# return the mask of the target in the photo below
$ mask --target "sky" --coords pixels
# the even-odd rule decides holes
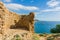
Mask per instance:
[[[60,0],[0,0],[1,1],[5,4],[6,8],[8,8],[10,11],[15,12],[18,14],[29,14],[30,12],[34,12],[35,14],[35,19],[42,21],[60,21]]]

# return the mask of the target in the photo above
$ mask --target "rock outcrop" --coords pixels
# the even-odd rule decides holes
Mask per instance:
[[[15,24],[16,26],[16,28],[23,28],[29,30],[31,32],[32,31],[33,33],[34,29],[34,13],[32,12],[28,15],[21,15],[21,19]]]
[[[13,12],[11,12],[6,8],[2,2],[0,2],[0,31],[2,31],[2,29],[25,29],[31,32],[34,32],[34,13],[32,12],[28,15],[19,15]]]

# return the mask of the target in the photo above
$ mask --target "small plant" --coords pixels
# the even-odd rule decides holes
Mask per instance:
[[[44,36],[44,34],[40,34],[39,36]]]
[[[19,35],[15,35],[16,39],[17,40],[21,40]]]
[[[20,36],[18,34],[14,35],[15,36],[11,39],[14,40],[21,40]]]
[[[38,40],[40,39],[36,36],[33,36],[32,39],[34,40]]]

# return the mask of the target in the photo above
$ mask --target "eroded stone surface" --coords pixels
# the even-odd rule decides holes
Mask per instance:
[[[32,12],[29,14],[28,15],[19,15],[13,12],[11,12],[6,8],[2,2],[0,2],[0,34],[1,34],[0,40],[11,40],[14,36],[15,35],[17,34],[21,36],[24,35],[24,37],[22,37],[22,39],[27,40],[29,39],[29,40],[31,40],[32,32],[34,32],[34,13]],[[26,34],[24,34],[25,32]],[[26,32],[27,32],[27,33]],[[30,33],[31,32],[31,33]],[[26,34],[27,34],[27,35]],[[27,37],[27,38],[26,37]],[[29,38],[28,37],[29,37]],[[27,38],[28,38],[28,39]]]
[[[12,29],[17,28],[15,29],[19,28],[23,28],[29,30],[27,31],[32,31],[33,33],[34,23],[34,13],[32,12],[28,15],[19,15],[13,12],[11,12],[4,6],[2,2],[0,2],[0,24],[3,29],[7,28],[5,29],[10,28]]]

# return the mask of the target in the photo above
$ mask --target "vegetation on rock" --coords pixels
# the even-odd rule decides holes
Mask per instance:
[[[52,28],[50,31],[52,32],[50,33],[60,33],[60,25],[56,25],[56,28]]]
[[[11,40],[21,40],[21,37],[17,34],[15,35],[14,36]]]

